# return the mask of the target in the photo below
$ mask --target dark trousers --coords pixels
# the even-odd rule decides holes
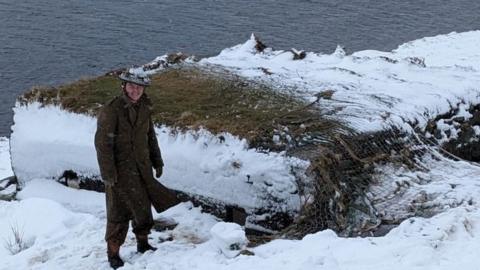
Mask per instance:
[[[106,194],[107,216],[107,223],[105,237],[105,241],[114,241],[120,245],[125,241],[129,226],[129,221],[132,221],[133,232],[137,235],[148,235],[153,225],[153,220],[151,208],[151,203],[145,188],[143,185],[135,185],[132,188],[129,184],[128,189],[121,186],[107,187],[105,189]],[[136,196],[135,198],[131,198],[131,188],[137,189],[134,193],[136,194],[144,192],[144,196]],[[141,184],[144,181],[138,181],[137,183]]]

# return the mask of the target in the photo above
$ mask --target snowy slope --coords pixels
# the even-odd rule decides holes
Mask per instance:
[[[126,242],[120,253],[127,263],[124,269],[272,269],[323,269],[328,270],[369,269],[478,269],[479,260],[476,252],[480,247],[480,209],[476,206],[463,206],[448,210],[429,219],[419,218],[408,219],[384,237],[370,238],[338,238],[333,231],[328,230],[308,235],[301,241],[279,240],[251,249],[256,255],[230,258],[223,253],[210,231],[216,225],[220,225],[213,216],[202,213],[198,209],[185,202],[161,214],[161,216],[175,218],[180,225],[172,231],[165,233],[153,232],[150,239],[160,249],[142,255],[135,253],[135,242],[133,234],[129,232]],[[11,226],[15,226],[23,232],[27,249],[15,255],[11,255],[7,249],[0,247],[0,269],[109,269],[106,259],[106,248],[103,239],[105,224],[105,210],[103,193],[70,189],[52,181],[36,179],[32,181],[19,195],[20,201],[8,202],[0,201],[0,238],[4,242],[12,238]],[[159,239],[173,234],[175,241],[158,243]],[[0,165],[1,169],[8,169],[10,164],[4,160]],[[0,154],[9,157],[4,149]]]
[[[280,211],[295,212],[299,207],[299,196],[295,193],[297,189],[292,169],[301,175],[308,166],[308,162],[287,156],[283,153],[262,153],[248,147],[245,141],[228,134],[223,134],[224,141],[206,131],[184,133],[171,131],[167,126],[155,129],[166,166],[161,181],[170,188],[219,200],[231,204],[250,209],[269,205],[272,197],[276,198],[284,203],[278,205]],[[58,179],[65,170],[73,170],[85,176],[98,176],[99,172],[94,145],[94,136],[96,128],[96,118],[67,112],[55,106],[42,106],[38,103],[25,106],[16,105],[11,138],[12,166],[19,180],[25,185],[33,179]]]
[[[480,55],[477,44],[480,43],[480,31],[464,32],[420,39],[404,44],[391,52],[384,52],[371,50],[356,52],[348,56],[340,46],[331,54],[307,53],[304,60],[293,60],[293,54],[289,51],[276,51],[269,48],[258,54],[255,49],[255,40],[253,36],[247,42],[224,50],[217,56],[200,60],[200,64],[206,66],[219,65],[245,77],[266,82],[292,90],[307,99],[314,100],[317,93],[330,89],[335,91],[331,100],[322,100],[319,105],[327,113],[334,113],[333,117],[345,122],[359,131],[375,131],[391,124],[402,126],[408,121],[418,121],[420,126],[425,125],[427,120],[441,113],[447,112],[451,106],[456,107],[460,101],[467,104],[480,102]],[[268,75],[261,69],[265,69],[274,74]]]
[[[444,158],[438,154],[433,158],[428,156],[424,158],[423,164],[428,171],[412,170],[391,164],[376,167],[378,175],[373,177],[379,181],[373,183],[369,189],[367,196],[378,211],[381,218],[385,221],[396,221],[415,216],[430,216],[460,206],[471,206],[480,207],[480,202],[479,198],[480,190],[480,165],[463,161],[454,161]]]
[[[0,137],[0,180],[13,175],[13,170],[12,172],[11,166],[5,166],[3,165],[10,164],[10,157],[9,150],[10,146],[9,143],[9,139],[4,137]]]
[[[476,207],[461,207],[449,210],[430,219],[414,218],[407,220],[384,237],[372,238],[338,238],[333,231],[328,230],[306,236],[302,241],[284,240],[277,240],[253,249],[255,256],[240,256],[233,258],[226,257],[209,231],[218,221],[212,216],[205,214],[188,204],[181,204],[163,213],[163,216],[174,218],[181,223],[176,229],[167,233],[174,236],[175,241],[158,243],[158,239],[165,237],[165,233],[154,232],[151,236],[151,241],[160,249],[142,255],[135,253],[135,241],[130,231],[121,253],[126,262],[124,269],[199,269],[323,269],[328,270],[345,269],[477,269],[479,261],[476,250],[480,249],[480,210]],[[0,248],[1,269],[109,269],[105,255],[106,249],[103,237],[105,222],[104,214],[94,214],[103,208],[82,212],[78,212],[74,209],[86,208],[84,202],[78,201],[80,191],[67,188],[58,184],[56,194],[46,195],[42,192],[34,193],[27,191],[21,193],[22,201],[8,202],[0,202],[0,238],[5,239],[11,237],[10,226],[16,224],[22,229],[28,249],[11,256],[6,249]],[[97,195],[93,194],[90,199],[101,205],[103,201],[101,197],[94,199]],[[72,199],[56,201],[59,196]]]
[[[161,214],[179,220],[179,226],[171,232],[176,240],[157,244],[159,250],[141,255],[135,253],[135,243],[131,231],[121,254],[127,263],[125,269],[415,269],[478,269],[480,241],[480,210],[478,201],[480,169],[476,165],[437,158],[425,161],[430,171],[414,172],[388,165],[378,168],[379,182],[370,190],[377,200],[375,206],[388,218],[399,213],[407,217],[420,211],[443,212],[430,218],[409,218],[385,236],[374,238],[340,238],[328,230],[309,235],[300,241],[277,240],[251,250],[257,255],[229,258],[218,245],[223,233],[241,238],[239,232],[216,229],[211,233],[218,220],[187,203],[178,205]],[[331,100],[322,100],[320,105],[327,113],[337,109],[337,113],[331,116],[341,120],[360,131],[374,131],[391,124],[404,125],[406,120],[418,122],[420,126],[439,113],[443,113],[459,103],[479,103],[480,61],[476,45],[480,39],[480,32],[474,31],[421,39],[404,44],[392,52],[364,51],[348,55],[338,48],[334,54],[307,53],[305,60],[293,61],[291,52],[267,50],[263,53],[255,53],[253,39],[223,51],[217,56],[201,60],[200,65],[220,65],[246,77],[284,86],[307,99],[313,99],[315,94],[327,88],[336,91]],[[98,174],[93,148],[94,118],[69,114],[54,107],[33,106],[15,108],[15,124],[12,136],[13,166],[25,185],[15,202],[0,202],[0,239],[11,239],[11,225],[22,228],[28,248],[16,255],[10,255],[7,249],[0,248],[0,269],[108,269],[103,238],[105,223],[104,197],[100,193],[70,189],[47,179],[56,176],[67,167],[89,174]],[[243,195],[265,192],[286,198],[288,207],[298,207],[298,201],[290,199],[292,180],[289,170],[292,166],[304,169],[307,163],[278,154],[260,153],[247,149],[244,142],[227,135],[224,144],[209,133],[171,135],[166,127],[156,130],[168,165],[163,180],[168,186],[185,188],[215,196],[210,185],[204,189],[190,180],[211,181],[216,189],[228,182],[238,188],[233,192],[222,189],[221,198],[230,198],[248,205],[260,203]],[[0,169],[9,167],[4,140],[0,152]],[[265,189],[261,181],[275,181],[275,189]],[[151,235],[153,243],[166,234],[155,232]],[[248,184],[245,180],[247,174],[254,176],[254,185]],[[238,170],[231,167],[233,161],[243,165]],[[265,68],[274,73],[268,76],[260,68]]]

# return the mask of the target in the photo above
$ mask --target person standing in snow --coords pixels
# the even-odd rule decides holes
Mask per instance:
[[[122,73],[119,77],[122,82],[122,94],[104,105],[100,111],[97,121],[97,130],[95,136],[95,144],[101,176],[105,184],[107,219],[105,239],[107,243],[107,254],[109,263],[114,269],[123,266],[124,262],[119,255],[120,246],[124,243],[128,230],[130,220],[137,240],[137,251],[143,253],[149,250],[155,251],[157,249],[148,243],[148,235],[153,225],[151,206],[153,205],[157,212],[161,212],[177,203],[176,196],[153,177],[153,167],[157,179],[161,177],[164,165],[151,117],[151,101],[144,92],[145,88],[150,85],[150,80],[140,67]]]

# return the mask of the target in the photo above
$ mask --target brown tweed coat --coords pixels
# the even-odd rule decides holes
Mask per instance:
[[[107,201],[107,219],[111,222],[123,222],[131,219],[136,214],[145,212],[145,215],[151,214],[150,208],[152,204],[157,212],[161,212],[177,203],[176,195],[154,178],[152,168],[160,168],[164,165],[151,118],[151,102],[145,93],[138,102],[133,105],[125,95],[114,98],[101,109],[97,121],[97,130],[95,136],[95,144],[101,175],[106,185]]]

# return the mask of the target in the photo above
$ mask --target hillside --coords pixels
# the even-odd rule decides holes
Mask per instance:
[[[295,50],[277,51],[265,45],[253,36],[245,43],[224,50],[217,56],[198,60],[178,54],[161,56],[144,66],[144,70],[152,75],[153,85],[147,91],[155,105],[154,117],[160,142],[171,162],[172,170],[163,180],[166,185],[186,194],[214,213],[224,215],[229,207],[239,207],[247,212],[247,227],[299,237],[324,229],[332,229],[343,236],[382,234],[409,217],[418,216],[429,217],[452,207],[476,204],[474,183],[467,180],[479,170],[476,164],[458,160],[469,156],[456,157],[438,147],[462,137],[461,143],[475,143],[480,135],[475,119],[480,101],[479,90],[478,57],[474,45],[478,38],[477,31],[421,39],[404,44],[392,52],[362,51],[349,55],[339,46],[333,54],[310,53]],[[118,93],[119,83],[115,76],[120,71],[113,71],[103,76],[83,80],[55,88],[36,87],[21,97],[16,107],[12,138],[12,158],[14,171],[24,184],[38,177],[59,179],[66,170],[72,170],[79,174],[80,181],[99,181],[91,140],[94,129],[94,117],[99,107]],[[47,149],[50,153],[41,166],[29,166],[31,159]],[[451,174],[450,169],[469,173]],[[186,166],[177,165],[188,161]]]

